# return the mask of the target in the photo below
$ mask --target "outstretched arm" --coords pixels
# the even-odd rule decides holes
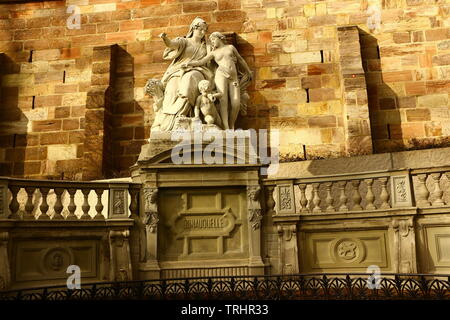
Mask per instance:
[[[210,53],[205,57],[197,61],[193,61],[185,64],[187,68],[188,67],[193,67],[202,66],[204,65],[213,59],[214,57],[213,53]]]
[[[178,43],[177,42],[172,40],[169,38],[168,37],[166,33],[161,33],[159,36],[164,42],[167,47],[173,49],[177,48],[178,47]]]

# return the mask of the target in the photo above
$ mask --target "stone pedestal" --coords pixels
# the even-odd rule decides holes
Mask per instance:
[[[261,226],[263,217],[260,201],[261,197],[260,172],[261,167],[256,156],[250,148],[250,139],[242,137],[242,132],[232,139],[232,143],[222,140],[228,134],[224,131],[202,131],[183,131],[167,133],[153,133],[149,144],[143,147],[138,161],[132,168],[132,180],[143,184],[141,218],[145,226],[145,230],[141,244],[145,244],[145,256],[141,261],[139,269],[141,279],[207,276],[264,275],[264,264],[261,257]],[[179,141],[173,141],[177,136]]]

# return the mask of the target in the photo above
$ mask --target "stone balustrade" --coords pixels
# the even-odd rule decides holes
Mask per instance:
[[[141,186],[137,184],[127,183],[59,181],[0,178],[0,219],[25,220],[89,220],[93,219],[98,220],[121,218],[128,218],[132,212],[137,214],[138,208],[138,197]]]
[[[438,167],[421,169],[369,172],[353,174],[286,179],[265,179],[263,182],[266,187],[266,206],[270,212],[280,214],[316,214],[354,212],[393,209],[400,207],[416,207],[420,209],[444,206],[450,205],[450,167]]]
[[[410,175],[408,170],[398,170],[396,171],[381,171],[329,176],[320,176],[290,179],[267,179],[263,181],[267,191],[266,204],[269,211],[279,214],[318,214],[383,210],[399,207],[413,207],[413,199],[411,191]]]
[[[442,167],[440,168],[436,168],[416,169],[411,171],[415,187],[414,191],[417,207],[423,208],[445,206],[450,205],[450,167]]]

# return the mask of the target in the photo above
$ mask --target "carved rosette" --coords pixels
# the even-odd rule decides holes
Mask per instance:
[[[146,225],[150,232],[155,232],[157,226],[159,221],[159,217],[158,213],[157,202],[158,188],[144,188],[143,192],[144,196],[144,210],[145,214],[143,218],[143,223]]]
[[[256,230],[260,228],[262,219],[262,211],[260,201],[260,196],[261,190],[260,186],[248,186],[247,189],[248,211],[248,218],[253,230]]]

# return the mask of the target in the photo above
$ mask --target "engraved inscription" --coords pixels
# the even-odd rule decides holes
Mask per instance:
[[[224,226],[224,221],[220,218],[192,218],[190,219],[185,219],[184,222],[184,226],[185,230],[198,229],[212,229],[223,228]]]

